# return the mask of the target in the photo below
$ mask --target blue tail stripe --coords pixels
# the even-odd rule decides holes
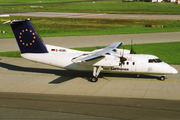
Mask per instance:
[[[12,29],[16,38],[16,40],[19,46],[21,53],[48,53],[48,52],[45,45],[44,44],[41,38],[36,31],[30,22],[30,20],[28,19],[23,21],[22,20],[18,22],[13,22],[15,23],[11,24]]]

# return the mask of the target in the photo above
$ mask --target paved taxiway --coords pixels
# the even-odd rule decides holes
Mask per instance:
[[[180,87],[180,74],[174,75],[169,75],[165,81],[158,80],[158,76],[141,75],[138,79],[135,75],[123,75],[101,74],[97,83],[93,83],[88,81],[92,74],[87,72],[82,73],[73,71],[69,71],[46,65],[28,61],[22,58],[12,58],[0,57],[0,96],[0,119],[22,119],[26,118],[31,119],[84,119],[113,120],[117,119],[121,120],[134,119],[150,120],[154,119],[175,120],[180,118],[180,93],[179,95]],[[180,66],[173,66],[179,71],[180,71]]]
[[[28,16],[45,17],[59,17],[76,18],[90,18],[107,19],[142,19],[159,20],[180,20],[180,15],[161,15],[157,14],[159,15],[151,14],[106,14],[98,13],[100,14],[88,13],[70,13],[54,12],[30,12],[14,13],[10,12],[8,13],[9,12],[5,13],[12,16]]]
[[[38,63],[31,62],[26,60],[22,58],[9,58],[1,57],[0,64],[0,80],[1,78],[0,91],[3,92],[32,93],[47,94],[54,94],[77,95],[96,96],[117,97],[140,98],[164,99],[180,100],[180,93],[179,95],[180,87],[180,74],[174,75],[168,75],[166,81],[160,81],[158,76],[140,75],[139,79],[134,75],[100,74],[98,83],[92,83],[88,81],[92,74],[91,72],[84,73],[65,70],[58,68]],[[180,71],[180,66],[173,66],[179,71]]]
[[[180,101],[160,100],[144,99],[128,98],[130,99],[124,98],[102,97],[80,96],[55,95],[33,94],[11,93],[0,93],[0,111],[4,111],[0,113],[0,119],[21,119],[31,119],[42,120],[42,119],[49,120],[49,119],[76,120],[105,120],[157,120],[155,119],[162,120],[178,120],[180,116],[179,111],[180,113]],[[11,113],[9,114],[6,113]]]

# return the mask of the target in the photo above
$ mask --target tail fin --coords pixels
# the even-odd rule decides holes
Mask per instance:
[[[20,20],[10,21],[14,24],[11,24],[11,27],[13,31],[16,38],[16,40],[19,46],[21,53],[48,53],[48,52],[45,45],[44,44],[41,38],[36,31],[30,22],[30,19],[25,19],[27,20]]]

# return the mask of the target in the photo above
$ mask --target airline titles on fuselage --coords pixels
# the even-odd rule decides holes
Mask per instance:
[[[129,69],[128,68],[124,68],[114,67],[115,68],[111,67],[111,70],[122,71],[129,71]]]

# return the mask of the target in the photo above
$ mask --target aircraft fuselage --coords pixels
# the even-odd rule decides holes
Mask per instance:
[[[178,71],[166,63],[162,61],[161,62],[153,61],[154,60],[158,60],[160,59],[155,56],[151,55],[149,55],[129,54],[128,55],[124,55],[124,56],[127,60],[123,63],[125,64],[120,64],[119,59],[119,57],[114,56],[106,55],[106,57],[99,61],[94,64],[94,66],[100,66],[103,68],[101,72],[108,73],[120,73],[139,74],[156,74],[163,75],[172,74],[176,74],[177,72]],[[29,53],[21,54],[21,56],[29,60],[38,62],[51,65],[54,66],[71,70],[82,71],[93,71],[93,67],[92,65],[82,64],[77,64],[72,61],[73,59],[74,58],[80,55],[87,53],[88,52],[80,52],[78,53],[49,53],[39,54]]]

